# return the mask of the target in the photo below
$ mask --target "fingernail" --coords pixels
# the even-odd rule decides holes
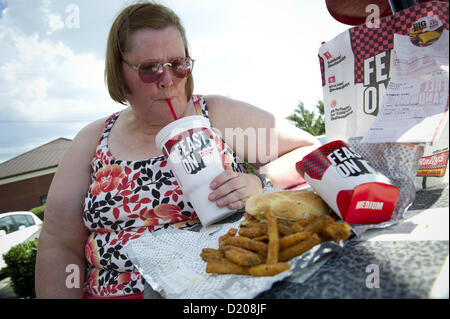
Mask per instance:
[[[217,184],[216,182],[211,182],[210,185],[211,188],[215,188]]]
[[[215,200],[216,196],[214,193],[210,193],[212,194],[209,194],[208,198],[210,199],[208,200]]]

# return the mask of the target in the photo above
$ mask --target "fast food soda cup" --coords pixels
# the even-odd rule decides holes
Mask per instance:
[[[389,179],[374,169],[357,153],[349,148],[345,142],[338,140],[323,145],[307,155],[300,161],[296,163],[296,169],[305,180],[331,208],[335,212],[345,221],[351,224],[376,224],[390,220],[398,198],[400,191],[396,186],[392,185]]]
[[[208,196],[211,191],[209,185],[213,178],[225,170],[215,140],[215,134],[212,130],[209,122],[205,117],[196,115],[181,118],[165,126],[157,135],[155,140],[157,145],[162,151],[166,159],[179,183],[184,194],[192,204],[202,224],[206,226],[214,223],[234,213],[235,212],[227,208],[220,208],[216,206],[215,202],[208,200]]]

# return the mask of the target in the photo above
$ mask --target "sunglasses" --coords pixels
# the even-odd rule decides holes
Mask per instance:
[[[152,83],[159,80],[164,71],[164,67],[167,66],[177,78],[185,78],[189,76],[192,72],[194,60],[189,57],[185,57],[181,58],[177,58],[171,61],[166,63],[158,62],[144,62],[137,65],[132,65],[125,61],[124,62],[137,72],[141,80],[145,83]]]

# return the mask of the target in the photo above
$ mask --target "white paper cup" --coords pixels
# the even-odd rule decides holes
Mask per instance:
[[[351,224],[375,224],[390,220],[398,198],[400,190],[391,184],[388,178],[375,170],[358,154],[349,148],[343,141],[338,140],[323,145],[307,155],[296,164],[297,171],[302,175],[305,180],[331,208],[335,212],[345,221]]]
[[[208,200],[208,196],[211,191],[209,186],[210,182],[224,170],[221,157],[219,153],[209,121],[205,117],[196,115],[181,118],[165,126],[156,136],[156,144],[161,149],[181,187],[184,194],[193,206],[202,224],[206,226],[214,223],[229,216],[235,212],[225,207],[221,208],[217,207],[216,203]]]

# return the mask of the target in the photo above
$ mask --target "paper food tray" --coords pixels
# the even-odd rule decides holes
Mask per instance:
[[[214,299],[218,298],[231,299],[244,299],[253,298],[262,292],[269,290],[274,283],[291,276],[299,283],[298,278],[310,278],[311,271],[316,272],[323,263],[323,259],[342,249],[342,245],[335,242],[324,242],[301,255],[290,260],[291,269],[272,277],[253,277],[249,275],[227,275],[206,273],[206,263],[201,259],[200,255],[202,248],[218,248],[218,238],[224,234],[232,227],[238,228],[242,219],[231,223],[214,225],[198,232],[173,229],[148,233],[133,241],[127,246],[127,252],[131,260],[150,286],[165,298],[174,299]],[[308,276],[302,276],[302,272],[308,273]]]

